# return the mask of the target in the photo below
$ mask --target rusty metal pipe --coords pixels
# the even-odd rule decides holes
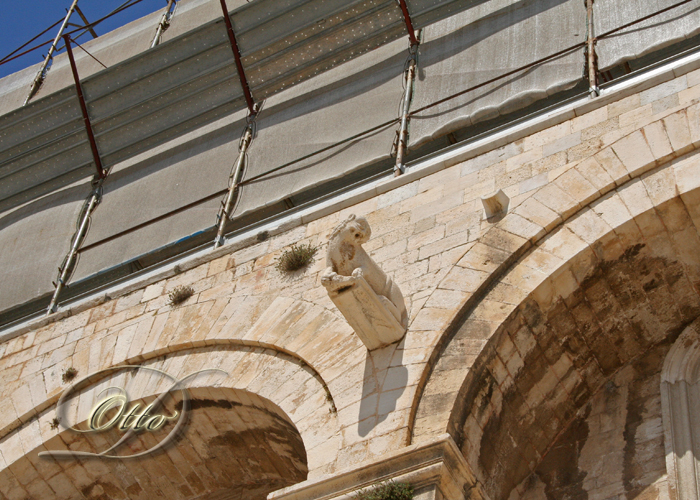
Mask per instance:
[[[64,35],[64,40],[69,59],[78,98],[85,125],[86,131],[93,156],[97,172],[97,177],[101,179],[105,177],[105,172],[103,168],[90,120],[79,77],[71,46],[71,40],[69,35]]]
[[[229,189],[218,216],[218,228],[214,243],[214,249],[218,248],[224,243],[224,234],[226,223],[229,219],[232,213],[232,207],[237,196],[240,186],[240,179],[242,175],[245,162],[247,149],[251,142],[253,135],[252,123],[250,120],[246,127],[239,149],[239,154],[229,179]]]
[[[398,139],[396,161],[394,169],[394,177],[400,176],[404,170],[404,157],[407,150],[408,142],[408,128],[410,117],[410,106],[412,98],[416,67],[416,63],[415,44],[412,48],[412,56],[407,69],[405,78],[406,86],[403,102]]]
[[[169,0],[166,8],[162,16],[157,28],[156,33],[152,41],[150,48],[153,48],[159,44],[160,44],[162,35],[165,30],[169,27],[170,21],[174,12],[170,12],[172,8],[175,3],[175,0]]]
[[[76,4],[75,10],[80,17],[84,23],[85,26],[93,37],[97,39],[98,35],[78,6]]]
[[[229,15],[226,0],[220,0],[221,7],[226,27],[227,33],[235,61],[238,74],[248,109],[250,114],[255,114],[255,104],[247,78],[242,63],[240,51],[237,42],[232,24]]]
[[[56,49],[58,42],[62,36],[72,14],[77,6],[78,0],[74,0],[68,10],[63,22],[48,52],[46,57],[39,70],[30,88],[30,91],[22,106],[27,105],[30,100],[36,93],[45,79],[48,65],[53,58],[53,54]]]
[[[407,30],[411,46],[418,45],[419,41],[416,37],[409,11],[405,0],[398,0],[399,5],[401,9],[404,20]]]

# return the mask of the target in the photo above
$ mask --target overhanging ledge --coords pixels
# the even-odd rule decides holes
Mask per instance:
[[[408,483],[414,487],[414,498],[422,500],[463,500],[490,500],[476,480],[470,467],[449,434],[443,434],[433,441],[426,444],[408,446],[400,450],[360,464],[353,468],[333,475],[314,480],[310,480],[279,490],[268,495],[269,500],[323,500],[327,499],[352,500],[358,490],[388,481]]]

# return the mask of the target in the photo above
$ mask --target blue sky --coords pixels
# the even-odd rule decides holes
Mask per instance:
[[[50,26],[63,17],[73,0],[0,0],[0,59]],[[104,34],[133,20],[155,11],[164,10],[167,5],[167,0],[141,0],[141,1],[109,19],[102,22],[95,29],[98,35]],[[124,3],[127,0],[79,0],[78,5],[87,18],[91,22],[104,16]],[[0,66],[0,78],[42,61],[48,49],[48,45],[25,56]],[[59,28],[60,24],[38,39],[27,48],[54,38]],[[80,17],[75,13],[70,21],[77,24],[81,22]],[[81,40],[87,40],[92,37],[87,33]]]

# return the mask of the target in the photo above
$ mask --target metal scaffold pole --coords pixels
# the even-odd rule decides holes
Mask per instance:
[[[84,98],[75,60],[72,52],[70,35],[66,34],[64,40],[75,84],[76,91],[84,121],[86,131],[95,163],[96,173],[93,183],[94,189],[86,202],[79,218],[77,228],[71,243],[71,247],[59,271],[58,280],[55,284],[55,290],[48,308],[47,314],[55,313],[61,292],[67,285],[76,267],[82,244],[87,234],[91,215],[96,207],[100,203],[102,196],[102,186],[107,173],[103,168],[87,109],[87,105]]]
[[[98,178],[104,178],[106,174],[103,168],[92,126],[82,88],[71,46],[71,39],[69,35],[65,35],[64,40],[74,80],[76,91],[84,121],[86,132],[95,164],[96,172]]]
[[[226,0],[220,0],[220,3],[228,37],[230,43],[236,66],[237,71],[249,113],[253,115],[255,114],[255,102],[253,98],[251,90],[242,62],[240,51],[232,24],[230,19]]]
[[[594,35],[593,12],[593,6],[594,0],[586,0],[587,16],[587,62],[589,86],[589,93],[592,98],[598,97],[601,94],[597,83],[597,59],[595,49],[596,39]]]
[[[415,80],[417,57],[417,52],[420,42],[415,32],[407,5],[405,0],[397,0],[404,19],[410,43],[410,55],[407,67],[405,73],[405,90],[401,106],[400,127],[398,133],[396,149],[396,160],[394,168],[394,177],[400,176],[404,170],[404,157],[408,149],[410,112],[410,107],[413,95],[413,88]]]
[[[44,82],[49,63],[51,62],[58,43],[62,36],[65,29],[69,22],[71,15],[77,9],[78,0],[73,0],[73,1],[55,38],[36,76],[31,85],[29,93],[23,104],[24,107],[36,93]]]

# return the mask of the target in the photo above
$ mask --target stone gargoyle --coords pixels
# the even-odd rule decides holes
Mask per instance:
[[[361,246],[370,239],[371,229],[365,217],[351,216],[334,228],[330,235],[326,259],[327,268],[321,277],[321,282],[328,292],[331,299],[367,347],[371,350],[400,340],[405,333],[408,325],[408,315],[402,293],[394,281],[374,261]]]

